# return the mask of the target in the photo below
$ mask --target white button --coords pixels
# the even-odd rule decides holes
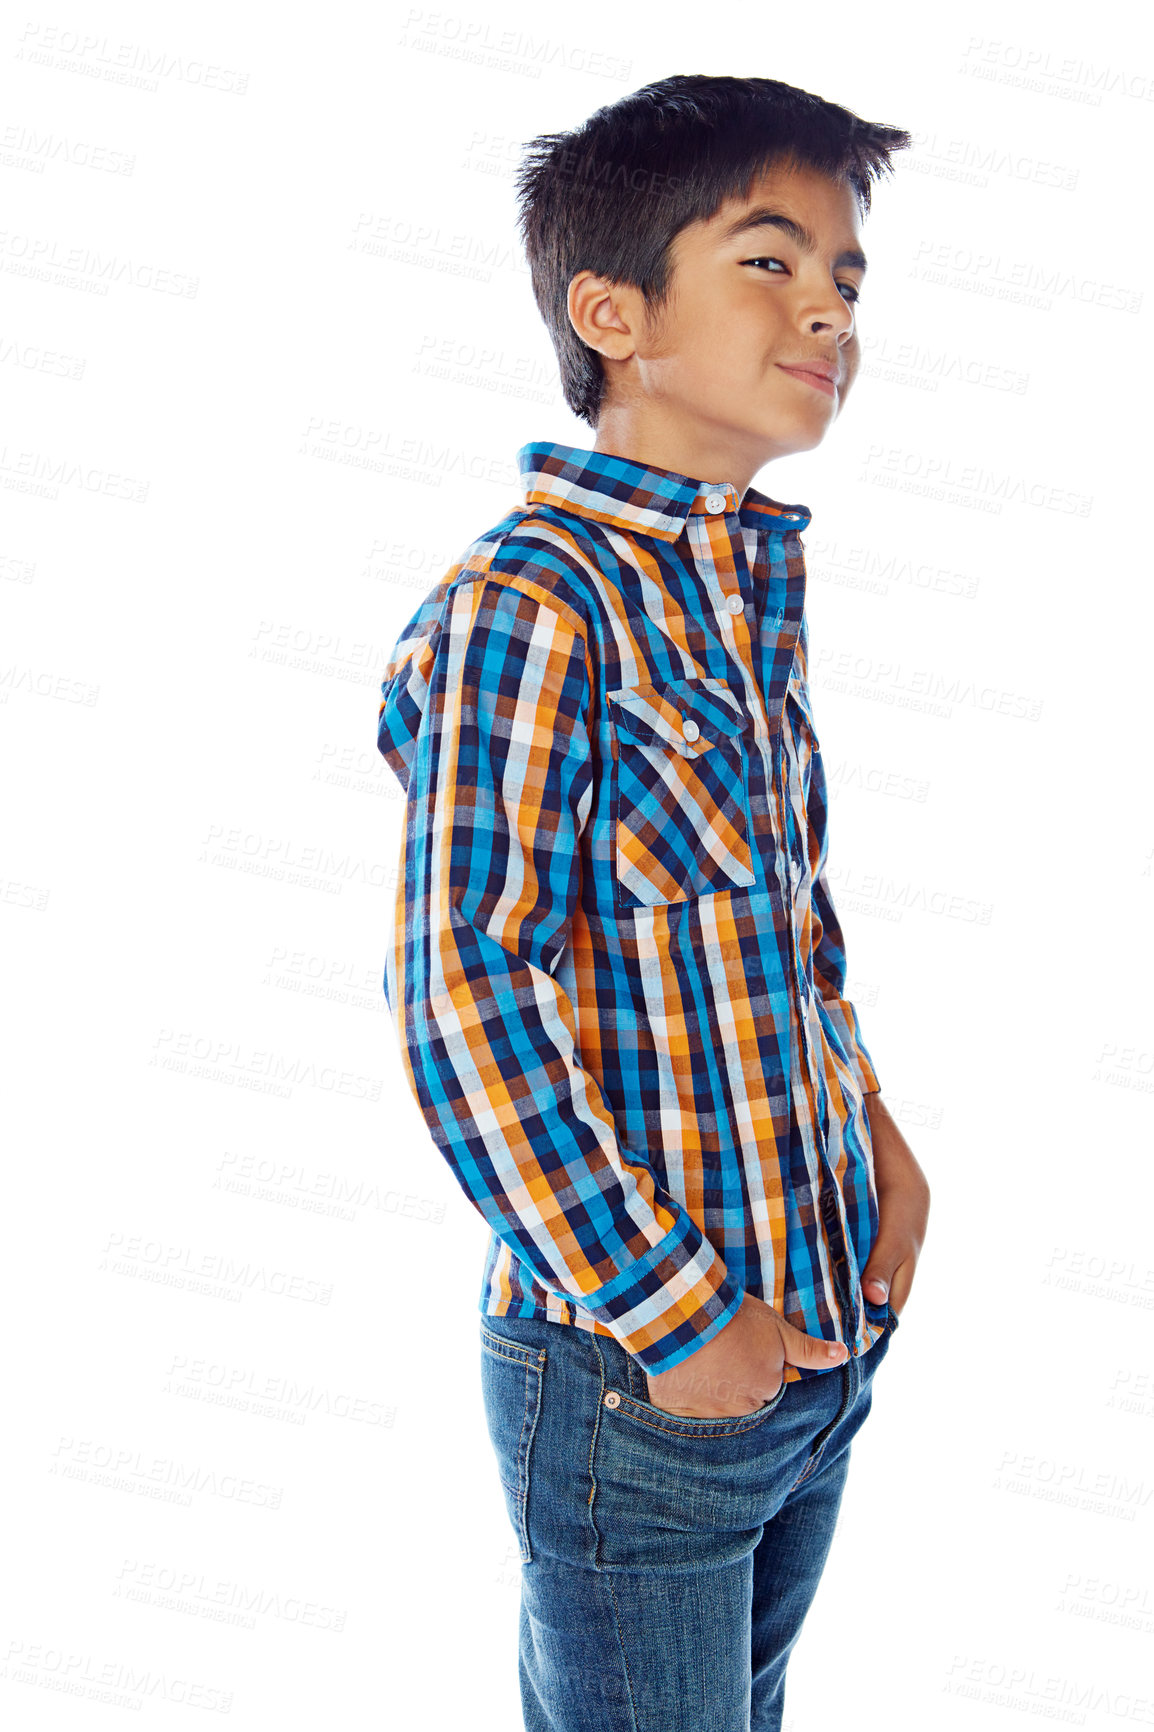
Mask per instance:
[[[706,508],[710,513],[716,513],[724,511],[726,503],[726,499],[724,494],[714,492],[707,495],[705,502]]]
[[[691,719],[685,719],[683,722],[683,733],[685,738],[691,741],[698,738],[700,731],[699,726]]]
[[[743,598],[739,593],[729,595],[726,599],[726,604],[728,611],[732,614],[738,614],[744,611],[745,604]]]
[[[608,1408],[616,1408],[620,1403],[621,1398],[618,1392],[610,1390],[604,1397],[604,1405]]]

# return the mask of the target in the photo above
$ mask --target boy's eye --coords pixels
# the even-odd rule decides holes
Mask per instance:
[[[851,297],[850,304],[855,305],[861,300],[861,292],[856,284],[849,282],[842,282],[837,285],[844,295],[848,292]],[[778,265],[786,269],[783,261],[772,256],[764,255],[740,262],[744,265],[761,265],[765,264]]]

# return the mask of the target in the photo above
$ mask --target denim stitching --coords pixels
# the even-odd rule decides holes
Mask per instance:
[[[546,1353],[546,1349],[539,1349],[536,1366],[525,1362],[526,1405],[518,1454],[519,1496],[519,1511],[523,1561],[532,1561],[532,1549],[528,1528],[528,1510],[530,1455],[540,1414]],[[531,1377],[536,1370],[536,1400],[532,1420],[530,1424],[530,1404],[532,1397]]]
[[[827,1443],[834,1430],[849,1409],[856,1395],[861,1389],[860,1361],[863,1356],[850,1356],[839,1369],[843,1374],[843,1397],[836,1414],[819,1435],[801,1473],[788,1490],[787,1497],[812,1474],[821,1460]],[[856,1379],[852,1369],[855,1365],[859,1367]]]
[[[482,1325],[483,1347],[496,1357],[523,1368],[525,1375],[525,1406],[517,1449],[516,1530],[518,1534],[520,1560],[526,1562],[533,1560],[527,1522],[527,1503],[529,1487],[529,1460],[540,1411],[542,1376],[547,1357],[547,1349],[521,1348],[490,1333]],[[530,1426],[530,1408],[532,1397],[531,1375],[537,1371],[536,1410]],[[508,1352],[501,1349],[508,1347],[514,1349]]]
[[[490,1330],[482,1322],[481,1327],[482,1343],[492,1351],[504,1357],[513,1358],[525,1363],[540,1359],[543,1350],[536,1350],[508,1339]]]
[[[487,1349],[496,1357],[503,1359],[510,1363],[518,1365],[530,1370],[537,1361],[537,1356],[523,1357],[519,1354],[507,1353],[486,1344]]]
[[[601,1537],[597,1527],[594,1507],[597,1487],[594,1462],[596,1447],[603,1410],[602,1402],[605,1389],[606,1370],[604,1356],[596,1334],[590,1334],[590,1340],[596,1354],[600,1368],[600,1389],[591,1428],[588,1459],[589,1489],[587,1500],[587,1512],[594,1538],[593,1551],[593,1566],[600,1571],[603,1567],[600,1557]]]
[[[612,1572],[608,1572],[605,1577],[612,1601],[623,1668],[629,1695],[630,1718],[635,1732],[637,1727],[636,1701],[620,1619]]]
[[[769,1417],[784,1396],[787,1385],[784,1376],[779,1389],[769,1403],[751,1414],[726,1418],[724,1423],[727,1428],[732,1418],[747,1422],[733,1430],[728,1429],[709,1431],[691,1429],[678,1431],[674,1427],[653,1421],[644,1411],[638,1412],[633,1404],[640,1402],[653,1410],[654,1404],[649,1401],[647,1375],[640,1363],[613,1338],[611,1350],[625,1358],[624,1381],[626,1385],[626,1399],[630,1401],[632,1416],[652,1429],[683,1437],[711,1437],[742,1434]]]
[[[654,1430],[666,1432],[670,1435],[686,1438],[700,1437],[705,1438],[740,1435],[759,1426],[772,1415],[780,1401],[786,1387],[784,1383],[778,1393],[762,1408],[747,1416],[733,1416],[720,1422],[722,1428],[713,1430],[697,1429],[678,1430],[673,1426],[656,1422],[648,1417],[647,1413],[640,1408],[639,1398],[624,1395],[623,1400],[630,1402],[630,1416]],[[734,1426],[731,1419],[735,1419],[740,1422]]]

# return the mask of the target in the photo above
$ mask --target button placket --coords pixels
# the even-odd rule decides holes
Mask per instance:
[[[730,493],[734,498],[734,510],[736,514],[736,491],[727,484],[703,484],[706,490],[700,500],[707,514],[716,515],[727,512],[730,506]],[[727,592],[721,589],[720,600],[727,613],[735,618],[746,613],[747,609],[746,597],[739,591]],[[736,534],[729,537],[733,555],[732,565],[735,573],[740,573],[744,559],[745,549],[743,533],[739,525]],[[720,573],[713,567],[712,574],[714,581],[710,587],[716,597],[721,581]]]
[[[740,664],[747,684],[752,683],[755,689],[759,689],[754,670],[754,649],[746,600],[740,589],[727,592],[722,588],[722,575],[716,562],[707,558],[699,558],[696,564],[721,624],[729,619],[734,627],[732,640],[726,645]],[[748,573],[743,539],[739,536],[730,539],[733,573],[726,572],[726,579],[735,576],[740,584],[743,569]],[[723,642],[730,635],[722,630]]]
[[[794,759],[785,746],[783,701],[782,732],[780,736],[780,779],[777,789],[782,827],[780,844],[783,861],[783,877],[788,873],[785,905],[788,919],[790,956],[797,989],[797,1027],[800,1059],[804,1065],[816,1098],[821,1100],[822,1082],[816,1062],[809,1020],[812,1008],[811,988],[801,961],[796,892],[800,884],[803,868],[791,843],[791,830],[796,829],[797,844],[802,846],[804,801]]]

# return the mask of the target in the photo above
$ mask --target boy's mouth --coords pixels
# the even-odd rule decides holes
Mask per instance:
[[[836,396],[837,388],[833,381],[821,373],[801,367],[793,367],[779,364],[781,370],[823,392],[828,395]]]

